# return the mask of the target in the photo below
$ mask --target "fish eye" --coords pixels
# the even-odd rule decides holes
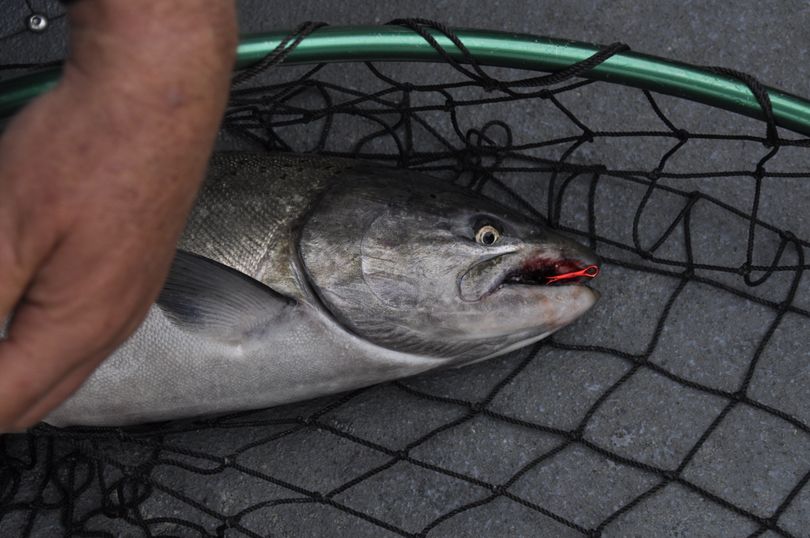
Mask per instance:
[[[501,235],[500,231],[492,225],[486,224],[479,227],[476,233],[475,238],[477,243],[485,246],[489,246],[495,244],[500,239]]]

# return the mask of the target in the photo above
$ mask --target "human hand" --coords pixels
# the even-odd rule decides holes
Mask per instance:
[[[14,311],[6,339],[0,342],[0,432],[22,429],[38,421],[80,386],[83,380],[139,325],[163,284],[181,232],[204,172],[227,98],[236,42],[235,15],[233,1],[187,0],[140,0],[81,0],[70,9],[72,54],[58,88],[36,100],[13,119],[0,140],[0,323]]]

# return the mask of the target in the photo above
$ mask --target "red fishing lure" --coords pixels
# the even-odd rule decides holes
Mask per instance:
[[[583,269],[547,277],[546,284],[550,284],[573,279],[582,278],[594,278],[599,275],[600,270],[597,265],[590,265]]]

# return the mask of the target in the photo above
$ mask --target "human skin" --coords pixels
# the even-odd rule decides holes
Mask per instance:
[[[17,431],[34,424],[78,388],[84,379],[139,325],[160,290],[174,254],[176,244],[204,173],[226,102],[237,37],[233,0],[78,0],[69,9],[71,53],[58,86],[29,105],[11,121],[0,140],[0,320],[14,313],[6,339],[0,343],[0,432]]]

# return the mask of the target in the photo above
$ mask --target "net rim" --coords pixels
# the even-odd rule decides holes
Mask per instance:
[[[534,71],[557,72],[589,59],[605,48],[599,45],[564,39],[483,29],[449,28],[467,50],[460,50],[449,36],[436,28],[423,27],[423,35],[407,27],[391,25],[369,25],[365,26],[320,26],[295,41],[290,40],[299,30],[278,30],[241,37],[237,50],[236,69],[252,67],[278,50],[284,50],[279,63],[286,65],[371,61],[396,62],[428,62],[445,61],[449,57],[461,64],[469,64],[471,59],[481,66],[509,67]],[[624,49],[612,55],[594,67],[577,75],[585,78],[630,86],[683,98],[766,121],[768,116],[748,84],[738,78],[712,69]],[[58,66],[46,69],[0,82],[0,117],[10,117],[27,102],[56,85],[62,72]],[[764,86],[771,103],[774,124],[804,135],[810,135],[810,100],[770,87]],[[424,35],[429,35],[435,42],[430,44]]]

